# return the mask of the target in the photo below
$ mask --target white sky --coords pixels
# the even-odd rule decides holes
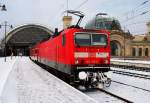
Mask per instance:
[[[56,27],[62,28],[62,22],[63,11],[66,10],[67,0],[1,0],[0,4],[5,4],[7,8],[7,11],[0,11],[0,22],[2,23],[5,21],[7,21],[15,27],[20,25],[27,24],[41,24],[49,27],[54,29]],[[75,10],[79,10],[85,13],[86,16],[82,24],[84,27],[84,24],[96,14],[100,12],[105,12],[109,14],[110,16],[118,18],[122,25],[123,30],[125,27],[127,31],[127,29],[129,29],[131,33],[136,34],[146,33],[147,32],[146,23],[148,21],[150,21],[150,12],[142,16],[139,16],[134,19],[127,21],[129,22],[126,21],[127,15],[125,15],[125,13],[132,10],[137,10],[134,12],[130,12],[127,17],[132,17],[145,11],[150,10],[148,7],[150,7],[150,1],[146,4],[142,6],[138,6],[143,2],[147,0],[88,0],[83,6]],[[85,1],[86,0],[68,0],[69,2],[69,9],[74,9],[78,7],[81,3]],[[0,29],[0,38],[4,35],[3,33],[3,29],[4,28]],[[136,24],[132,25],[134,24],[132,23],[138,23]],[[123,26],[126,25],[126,27]]]

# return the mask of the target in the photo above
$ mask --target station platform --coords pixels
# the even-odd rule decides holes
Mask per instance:
[[[15,56],[14,58],[7,57],[6,59],[6,63],[5,60],[5,58],[0,58],[0,96],[1,94],[2,93],[5,82],[6,82],[9,75],[16,60]]]
[[[4,79],[3,80],[3,85],[1,85],[0,103],[96,103],[96,101],[79,91],[72,87],[56,77],[46,71],[34,63],[28,58],[30,57],[16,57],[9,61],[8,60],[4,66],[3,64],[3,68],[0,68],[0,75],[1,75],[3,71],[3,77],[1,76],[0,78],[6,78]],[[1,67],[4,62],[2,62],[0,61],[0,65]],[[0,79],[0,83],[2,80],[3,79]],[[8,69],[6,72],[5,69]]]

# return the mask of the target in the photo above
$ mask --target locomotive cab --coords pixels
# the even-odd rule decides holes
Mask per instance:
[[[86,33],[76,33],[74,38],[75,48],[75,64],[78,65],[90,66],[90,65],[102,67],[105,67],[110,63],[109,58],[110,58],[109,51],[110,51],[109,48],[108,39],[108,35],[103,33],[96,33],[92,32],[94,33],[84,32]],[[109,68],[108,66],[107,70],[103,68],[99,69],[99,71],[107,72],[109,69]]]
[[[74,61],[72,65],[72,73],[75,74],[73,78],[74,78],[74,81],[76,81],[80,82],[80,84],[88,86],[93,84],[96,85],[100,82],[101,82],[102,78],[105,78],[104,72],[108,72],[110,69],[110,47],[109,32],[106,30],[89,30],[81,29],[76,32],[74,32],[73,37],[73,53]]]

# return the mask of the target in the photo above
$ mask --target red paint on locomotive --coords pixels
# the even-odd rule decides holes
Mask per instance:
[[[56,69],[61,72],[69,75],[70,76],[75,76],[72,78],[79,79],[77,74],[81,71],[92,72],[108,72],[110,68],[110,35],[109,31],[105,30],[88,30],[80,28],[68,28],[63,31],[57,36],[46,41],[41,42],[31,48],[30,52],[31,56],[31,59],[35,60],[41,63],[49,66]],[[102,43],[97,42],[94,43],[93,39],[94,37],[96,42],[97,41],[97,35],[99,35],[99,40],[101,35],[102,39]]]

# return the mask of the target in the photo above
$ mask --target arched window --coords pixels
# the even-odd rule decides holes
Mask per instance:
[[[144,37],[144,41],[147,41],[147,37]]]
[[[136,49],[134,48],[132,48],[132,56],[136,56]]]
[[[148,48],[145,48],[145,56],[146,56],[150,55],[148,53]]]
[[[113,41],[111,41],[110,45],[111,43],[111,55],[114,56],[119,56],[119,52],[118,54],[119,51],[119,48],[117,44],[117,42]]]
[[[142,48],[139,48],[139,56],[142,56]]]

